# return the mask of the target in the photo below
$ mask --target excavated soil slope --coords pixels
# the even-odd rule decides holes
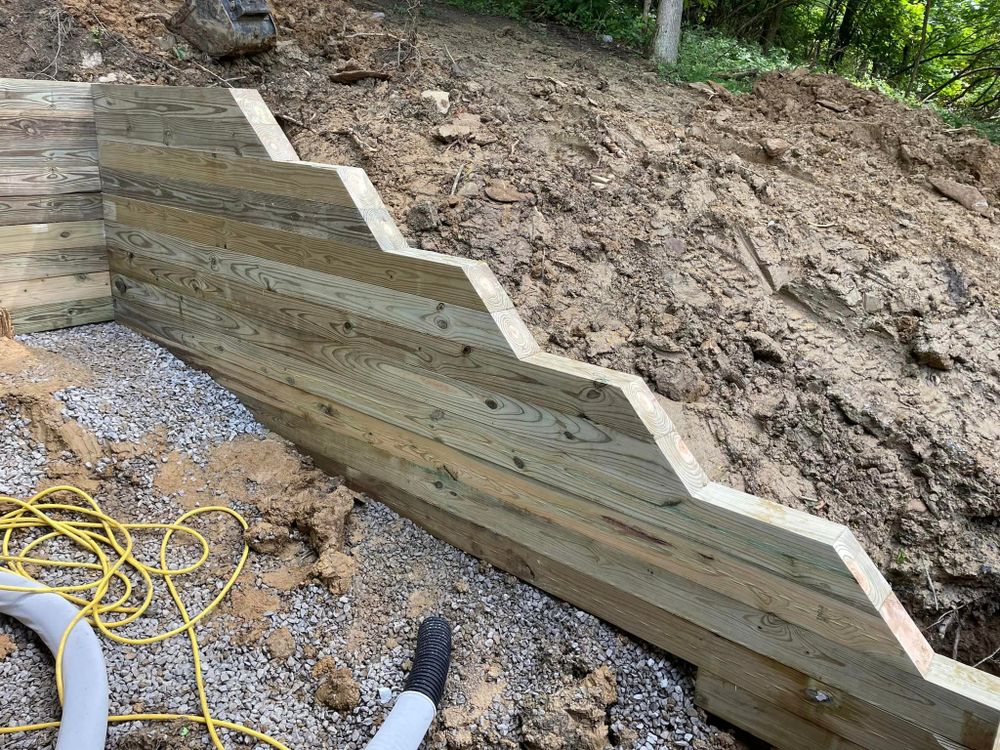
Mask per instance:
[[[950,129],[933,114],[908,108],[834,78],[797,72],[769,76],[741,98],[709,85],[668,87],[645,62],[559,32],[427,6],[419,19],[325,0],[275,1],[283,40],[274,52],[230,63],[213,63],[172,36],[150,11],[174,9],[171,0],[152,8],[137,0],[13,0],[0,22],[4,74],[147,83],[259,87],[304,159],[364,166],[414,245],[489,260],[545,349],[642,375],[659,391],[713,478],[847,524],[856,532],[941,651],[975,664],[1000,646],[1000,547],[997,439],[1000,435],[1000,327],[997,320],[1000,210],[964,206],[934,188],[948,180],[976,187],[991,206],[1000,203],[1000,152],[971,131]],[[451,94],[447,114],[420,95],[431,88]],[[373,70],[388,76],[341,84],[345,71]],[[981,666],[999,672],[995,657]]]

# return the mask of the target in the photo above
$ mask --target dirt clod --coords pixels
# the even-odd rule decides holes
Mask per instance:
[[[345,593],[350,586],[351,580],[357,568],[355,560],[350,556],[329,546],[322,553],[313,568],[313,575],[323,583],[333,593],[337,595]]]
[[[282,627],[276,630],[268,636],[266,643],[268,651],[272,658],[279,660],[284,660],[295,654],[296,643],[291,631],[287,628]]]
[[[13,653],[17,651],[17,646],[11,637],[5,634],[0,634],[0,660],[5,659]]]
[[[244,534],[245,541],[252,550],[266,554],[276,554],[282,551],[290,541],[290,533],[287,527],[265,522],[260,522],[248,528]]]
[[[350,711],[358,706],[361,696],[359,687],[354,680],[350,669],[344,668],[337,668],[330,657],[325,657],[317,663],[312,674],[320,680],[315,696],[317,701],[341,713]]]
[[[617,700],[615,675],[608,667],[603,666],[589,674],[577,683],[559,691],[525,719],[525,738],[523,746],[529,750],[605,750],[609,743],[606,716],[607,708]]]

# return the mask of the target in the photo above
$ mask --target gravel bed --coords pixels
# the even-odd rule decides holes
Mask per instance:
[[[44,445],[34,441],[28,431],[30,421],[22,413],[16,404],[10,403],[0,397],[0,494],[15,497],[22,497],[31,493],[38,481],[44,474],[47,452]]]
[[[350,519],[347,551],[359,564],[350,592],[338,597],[316,582],[289,590],[265,592],[281,601],[276,611],[261,615],[258,637],[246,643],[239,612],[224,609],[199,630],[210,702],[217,716],[269,732],[294,750],[363,748],[392,704],[387,698],[401,687],[421,617],[434,612],[448,617],[456,628],[453,667],[438,722],[425,748],[541,748],[523,740],[552,717],[554,696],[572,694],[586,677],[605,665],[613,672],[618,699],[611,705],[597,707],[606,729],[607,747],[626,749],[731,747],[732,739],[714,729],[694,707],[690,667],[436,539],[373,499],[358,504]],[[264,436],[266,432],[230,393],[154,344],[114,323],[19,337],[24,344],[53,351],[94,371],[93,381],[58,392],[65,414],[99,435],[103,442],[138,441],[154,430],[165,429],[167,446],[200,462],[211,446],[239,435]],[[112,689],[112,712],[159,711],[198,713],[189,645],[182,636],[153,646],[131,647],[104,641]],[[20,688],[5,691],[0,725],[47,719],[58,714],[51,658],[34,636],[9,619],[0,617],[0,635],[11,635],[19,650],[0,661],[0,682]],[[45,472],[45,447],[31,444],[24,418],[0,402],[0,490],[25,496]],[[139,456],[112,469],[137,513],[150,520],[170,520],[183,510],[177,496],[163,496],[150,481],[166,455]],[[362,697],[356,709],[341,714],[317,702],[313,669],[324,656],[351,670]],[[31,750],[52,747],[54,732],[0,736],[0,748]],[[201,732],[169,726],[171,742],[148,747],[209,747]],[[135,633],[163,629],[177,620],[165,599]],[[286,565],[270,555],[252,554],[242,582]],[[137,724],[111,727],[108,748],[134,750]],[[266,640],[281,627],[288,630],[295,645],[288,658],[274,658]],[[193,606],[214,594],[215,578],[203,587],[184,587],[184,596]],[[266,747],[224,731],[228,747]],[[254,507],[238,507],[253,523],[260,515]],[[552,746],[588,748],[586,744]]]

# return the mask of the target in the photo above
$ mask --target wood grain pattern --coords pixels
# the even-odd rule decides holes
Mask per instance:
[[[95,117],[102,142],[116,140],[149,145],[170,145],[220,153],[259,157],[281,161],[298,161],[297,155],[257,92],[233,89],[210,89],[146,86],[124,86],[96,84],[94,88]]]
[[[817,750],[864,750],[852,742],[792,713],[788,712],[733,683],[702,668],[699,672],[696,682],[696,700],[704,709],[754,733],[767,734],[769,742],[778,750],[794,750],[805,747]]]
[[[97,273],[54,276],[17,281],[0,281],[0,306],[6,307],[16,319],[18,310],[22,308],[56,304],[62,300],[69,300],[73,301],[110,296],[110,279],[107,271]]]
[[[477,311],[494,312],[498,307],[482,299],[469,284],[467,270],[471,264],[460,262],[434,263],[418,256],[402,256],[388,255],[369,245],[352,243],[352,232],[360,233],[363,222],[354,230],[347,230],[341,225],[328,238],[317,238],[228,218],[224,212],[220,215],[210,215],[153,202],[121,198],[115,194],[105,193],[105,200],[114,207],[114,222],[217,248],[224,248],[242,255],[281,263],[321,273],[336,271],[337,275],[361,282]]]
[[[101,244],[90,247],[46,250],[26,252],[9,252],[0,245],[0,279],[7,281],[23,281],[61,276],[107,272],[108,266],[107,250]]]
[[[92,103],[91,84],[46,80],[28,80],[0,78],[0,112],[32,110],[65,111],[92,111]]]
[[[48,160],[36,160],[33,165],[29,160],[18,160],[21,164],[11,163],[14,159],[5,159],[0,166],[0,199],[6,196],[58,195],[68,193],[99,192],[101,188],[100,177],[97,165],[87,166],[76,166],[70,163]]]
[[[57,302],[25,306],[16,311],[12,316],[16,333],[29,333],[110,321],[114,319],[113,299],[106,293],[96,297],[83,299],[61,299]]]
[[[101,186],[91,84],[0,79],[0,290],[9,308],[16,332],[28,332],[111,319],[112,310],[102,217]]]
[[[0,255],[27,253],[40,251],[101,246],[105,245],[103,222],[97,221],[85,221],[48,224],[35,224],[0,227]]]
[[[103,215],[102,197],[99,192],[63,194],[39,196],[12,196],[0,197],[0,227],[16,225],[100,220]]]

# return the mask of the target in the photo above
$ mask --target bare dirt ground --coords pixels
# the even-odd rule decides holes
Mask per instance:
[[[1000,636],[1000,478],[996,447],[1000,431],[1000,210],[966,208],[931,186],[942,178],[977,187],[991,206],[1000,205],[1000,151],[970,131],[949,129],[940,119],[831,78],[798,72],[769,76],[742,98],[708,85],[671,87],[643,61],[570,35],[428,5],[417,19],[395,7],[306,0],[274,0],[282,40],[275,51],[246,60],[215,64],[172,36],[150,12],[174,10],[173,0],[150,4],[136,0],[12,0],[0,16],[1,74],[146,83],[258,87],[304,159],[363,166],[415,246],[487,260],[501,278],[544,348],[642,375],[658,390],[713,478],[851,526],[941,652],[1000,673]],[[345,84],[330,78],[360,68],[388,75]],[[450,93],[446,114],[420,95],[428,89]]]

